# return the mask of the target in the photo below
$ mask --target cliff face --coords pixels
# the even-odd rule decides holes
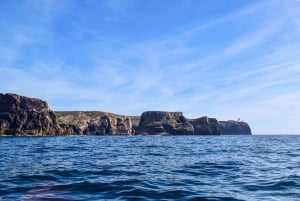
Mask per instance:
[[[196,118],[198,119],[193,119],[192,122],[194,129],[194,134],[203,135],[220,135],[220,130],[219,125],[217,119],[213,118],[209,118],[205,116],[206,117]]]
[[[0,94],[0,134],[19,134],[46,135],[69,134],[92,134],[96,135],[133,134],[148,134],[153,135],[157,134],[184,135],[209,135],[232,134],[251,134],[251,130],[248,124],[244,122],[234,121],[218,121],[214,118],[203,117],[195,119],[189,119],[183,116],[182,112],[147,111],[140,116],[127,116],[104,112],[90,111],[52,112],[45,101],[38,99],[21,96],[14,94]]]
[[[133,134],[134,132],[133,125],[132,127],[131,117],[127,116],[104,112],[90,111],[65,111],[63,112],[55,112],[56,115],[61,127],[64,129],[65,134],[97,134],[101,135],[106,134]]]
[[[229,120],[230,121],[219,121],[220,128],[221,132],[221,134],[226,135],[249,135],[253,134],[251,132],[250,126],[245,122]]]
[[[192,134],[194,133],[194,129],[191,123],[183,116],[181,112],[173,112],[153,111],[149,111],[143,113],[138,127],[137,128],[136,133],[141,134]]]
[[[143,113],[138,127],[137,128],[136,132],[140,134],[162,134],[185,135],[219,135],[220,133],[217,120],[212,118],[203,117],[196,119],[188,119],[180,112],[173,112],[153,111],[149,111]]]
[[[57,122],[55,114],[50,110],[47,103],[39,99],[25,97],[14,94],[0,94],[0,134],[29,134],[38,135],[53,134],[55,133],[60,134],[61,130]]]
[[[107,134],[111,135],[118,134],[148,134],[153,135],[157,134],[186,135],[192,135],[196,134],[201,135],[216,135],[220,134],[220,131],[218,123],[216,119],[206,117],[202,117],[197,119],[188,119],[180,112],[149,111],[145,112],[140,116],[127,116],[104,112],[90,111],[72,111],[66,112],[55,112],[56,116],[61,128],[64,130],[64,134],[91,134],[102,135]]]

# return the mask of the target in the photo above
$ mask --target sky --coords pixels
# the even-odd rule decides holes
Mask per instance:
[[[214,117],[220,120],[235,120],[239,118],[249,123],[254,134],[300,134],[300,0],[266,0],[252,1],[220,0],[216,1],[204,0],[84,0],[0,0],[0,93],[14,93],[46,100],[53,111],[72,110],[88,110],[107,111],[120,114],[138,115],[147,110],[181,111],[186,117],[193,118],[204,116]]]

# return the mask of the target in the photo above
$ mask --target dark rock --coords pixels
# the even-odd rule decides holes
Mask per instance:
[[[179,120],[182,115],[182,112],[174,112],[152,111],[147,111],[142,114],[139,125],[136,129],[136,134],[179,134],[183,132],[186,133],[190,132],[191,134],[193,133],[192,126],[188,127],[190,125],[186,124],[182,124],[184,123]]]
[[[39,99],[25,97],[14,94],[0,94],[0,127],[1,133],[8,134],[27,134],[38,135],[53,134],[57,134],[61,133],[61,128],[57,123],[55,114],[50,110],[47,103]]]
[[[245,122],[241,121],[236,121],[230,120],[228,121],[219,121],[219,124],[222,136],[223,135],[251,135],[252,133],[249,125]]]
[[[141,117],[140,123],[136,130],[136,134],[160,134],[183,135],[190,135],[195,134],[204,135],[216,135],[220,134],[220,132],[217,120],[212,118],[204,117],[198,119],[190,120],[184,117],[181,112],[171,112],[153,111],[149,111],[143,113]]]
[[[148,134],[153,135],[157,134],[176,135],[208,135],[231,134],[251,134],[251,129],[247,123],[239,121],[218,121],[214,118],[203,117],[195,119],[188,119],[180,112],[149,111],[145,112],[140,116],[128,116],[115,114],[106,112],[92,111],[76,111],[54,112],[50,110],[47,103],[39,99],[25,97],[14,94],[0,94],[0,135],[5,134],[13,135],[18,134],[46,135],[59,134],[66,134],[64,135],[75,134],[112,135],[117,134]]]
[[[193,119],[192,122],[194,129],[194,134],[201,135],[218,135],[220,134],[220,130],[217,119],[213,118],[209,118],[205,116],[206,117],[196,118],[198,119]]]

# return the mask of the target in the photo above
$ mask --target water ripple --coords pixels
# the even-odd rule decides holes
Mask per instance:
[[[299,172],[300,164],[300,136],[178,136],[158,137],[154,136],[74,136],[70,137],[0,137],[0,200],[50,201],[59,200],[63,201],[86,200],[186,200],[221,201],[262,200],[299,200],[300,190],[300,176]]]

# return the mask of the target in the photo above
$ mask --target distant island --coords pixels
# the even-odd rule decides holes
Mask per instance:
[[[230,121],[219,121],[215,118],[210,118],[206,116],[194,119],[190,119],[184,116],[182,112],[150,111],[143,112],[140,116],[132,116],[120,115],[107,112],[95,111],[51,111],[46,101],[38,99],[26,97],[11,93],[4,94],[0,93],[0,135],[33,135],[37,136],[46,135],[137,135],[141,134],[148,135],[252,135],[250,127],[246,122],[229,120]]]

